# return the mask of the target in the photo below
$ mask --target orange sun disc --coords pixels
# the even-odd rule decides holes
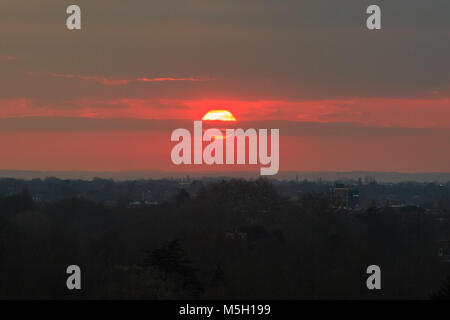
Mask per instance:
[[[217,121],[236,121],[235,117],[232,114],[232,113],[226,110],[212,110],[208,112],[203,116],[202,120]]]

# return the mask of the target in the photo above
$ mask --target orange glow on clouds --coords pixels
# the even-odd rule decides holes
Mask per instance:
[[[232,113],[226,110],[210,110],[212,111],[208,111],[203,117],[202,120],[206,120],[215,121],[219,120],[220,121],[236,121],[235,117],[232,114]]]
[[[31,117],[59,117],[118,118],[153,119],[173,121],[180,119],[191,120],[197,119],[210,120],[210,115],[211,106],[225,106],[235,119],[239,118],[239,122],[243,121],[268,120],[266,121],[281,120],[315,123],[354,123],[369,127],[400,127],[423,128],[450,128],[450,98],[430,99],[366,99],[362,98],[329,100],[291,101],[260,100],[256,101],[215,99],[158,99],[136,98],[110,98],[94,97],[48,102],[26,97],[4,98],[0,97],[0,118]],[[221,126],[234,124],[235,120],[227,121],[215,120],[222,122]],[[225,110],[215,109],[211,111]]]

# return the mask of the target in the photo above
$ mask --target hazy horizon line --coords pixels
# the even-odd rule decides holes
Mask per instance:
[[[195,171],[191,172],[183,171],[155,170],[130,170],[108,171],[84,170],[31,170],[9,169],[0,169],[0,179],[5,178],[21,179],[25,180],[50,178],[91,180],[95,178],[109,179],[122,181],[125,180],[158,179],[177,179],[190,177],[195,179],[228,177],[233,178],[260,178],[259,171]],[[370,177],[380,182],[405,182],[409,181],[424,182],[450,182],[450,172],[410,172],[388,171],[355,170],[349,171],[300,171],[288,170],[284,171],[280,170],[278,174],[268,179],[281,180],[292,180],[299,179],[334,181],[342,179],[345,180],[356,180],[360,178]]]

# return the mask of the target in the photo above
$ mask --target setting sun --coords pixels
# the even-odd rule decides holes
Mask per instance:
[[[232,114],[232,113],[226,110],[212,110],[208,112],[207,112],[202,119],[203,120],[208,120],[215,121],[219,120],[220,121],[236,121],[235,117]]]

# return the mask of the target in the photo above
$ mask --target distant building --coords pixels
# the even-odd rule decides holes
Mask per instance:
[[[347,187],[343,184],[337,184],[330,190],[331,200],[332,206],[336,208],[345,208],[354,209],[359,207],[359,190],[356,188],[351,188]]]
[[[144,203],[153,201],[153,196],[151,190],[144,190],[143,192],[142,190],[141,198],[141,202]]]
[[[438,241],[438,257],[443,260],[441,261],[450,262],[450,241],[446,240],[440,240],[442,241]]]
[[[248,234],[247,233],[234,231],[235,232],[226,232],[225,234],[225,238],[231,240],[246,240],[248,236]]]
[[[406,206],[399,200],[395,199],[394,199],[389,199],[386,201],[386,205],[387,207],[398,208]]]
[[[129,202],[128,207],[140,207],[142,203],[140,202],[142,201],[131,201],[133,202]]]

